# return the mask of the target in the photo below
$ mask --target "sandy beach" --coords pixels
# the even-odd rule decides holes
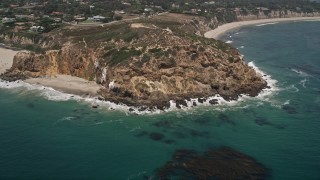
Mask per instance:
[[[97,93],[101,87],[101,86],[92,81],[88,81],[84,79],[68,75],[57,75],[54,77],[32,78],[24,81],[31,84],[39,84],[44,86],[51,87],[57,90],[62,92],[84,96],[97,96]],[[213,30],[207,32],[203,35],[207,38],[213,38],[217,39],[219,36],[228,31],[245,26],[257,24],[275,23],[279,22],[292,21],[315,20],[320,20],[320,17],[298,17],[294,18],[282,18],[266,19],[247,21],[236,22],[225,24]],[[13,58],[18,51],[14,51],[10,49],[0,48],[0,74],[4,72],[11,67],[13,62]]]
[[[15,56],[18,51],[10,50],[11,49],[1,48],[0,46],[0,74],[4,73],[6,70],[7,69],[11,68],[13,61],[14,56]]]
[[[101,86],[92,81],[88,81],[84,79],[68,75],[57,75],[54,77],[34,78],[28,79],[24,81],[31,84],[39,84],[44,86],[51,87],[56,90],[67,93],[83,96],[97,96],[97,93]]]
[[[101,87],[101,86],[92,81],[88,81],[84,79],[68,75],[58,75],[54,77],[34,78],[33,78],[25,80],[25,82],[32,84],[39,84],[44,86],[51,87],[59,91],[72,94],[84,96],[96,96],[98,91]],[[0,74],[4,73],[4,72],[12,66],[14,56],[19,52],[10,49],[2,48],[0,46]]]
[[[235,29],[245,26],[257,24],[273,23],[282,22],[295,21],[314,20],[320,20],[320,17],[295,17],[293,18],[280,18],[264,19],[248,21],[244,21],[228,23],[220,26],[217,28],[213,30],[211,30],[205,33],[204,36],[207,38],[211,38],[218,39],[219,37],[220,36],[226,32]]]

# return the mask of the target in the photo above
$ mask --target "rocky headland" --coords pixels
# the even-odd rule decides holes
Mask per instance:
[[[199,98],[198,102],[192,104],[201,103],[206,98],[219,95],[226,100],[235,100],[242,94],[256,96],[263,89],[267,87],[266,81],[252,68],[246,64],[238,50],[227,44],[217,40],[204,38],[203,33],[209,29],[204,18],[182,15],[178,18],[167,18],[168,14],[165,18],[158,17],[151,19],[136,20],[131,22],[122,22],[95,27],[66,26],[43,35],[39,42],[41,51],[35,52],[19,52],[14,58],[13,65],[8,71],[1,75],[1,79],[12,81],[20,79],[35,78],[61,74],[75,76],[93,81],[102,86],[98,93],[101,99],[108,101],[139,107],[164,109],[170,106],[170,100],[176,101],[177,107],[186,106],[186,100],[193,98]],[[217,101],[210,101],[212,105]]]

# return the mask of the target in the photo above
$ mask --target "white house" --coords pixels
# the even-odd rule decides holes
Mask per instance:
[[[45,29],[44,28],[43,26],[32,26],[31,28],[30,26],[30,31],[37,32],[41,32]]]
[[[96,21],[100,21],[105,19],[105,17],[104,16],[96,15],[98,16],[93,16],[93,20]]]
[[[6,17],[2,19],[2,23],[5,24],[6,23],[10,23],[15,22],[15,18],[8,18]]]

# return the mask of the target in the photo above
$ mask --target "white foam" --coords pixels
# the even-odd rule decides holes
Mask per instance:
[[[280,22],[271,22],[269,23],[259,24],[255,26],[259,26],[257,27],[262,26],[271,25],[279,23]]]
[[[291,71],[292,71],[298,74],[303,77],[309,76],[310,75],[306,73],[300,70],[299,70],[292,68],[291,67]]]
[[[290,104],[290,100],[286,100],[282,105],[289,105]]]
[[[284,90],[294,92],[299,92],[299,89],[293,84],[285,88],[284,89]]]
[[[299,84],[303,85],[301,86],[305,88],[306,88],[306,85],[305,85],[308,80],[306,78],[302,80],[301,80]]]
[[[230,44],[234,41],[229,40],[224,43],[226,43]]]
[[[130,175],[127,179],[127,180],[136,179],[141,179],[138,177],[140,177],[146,174],[148,172],[144,171],[140,171],[142,172],[139,172],[135,174]]]
[[[272,79],[270,75],[268,75],[262,71],[256,66],[255,66],[254,62],[249,62],[248,65],[249,66],[253,68],[257,73],[261,75],[263,79],[267,82],[267,85],[271,88],[266,88],[261,91],[257,97],[261,99],[273,94],[275,92],[279,90],[280,89],[276,86],[277,80]]]
[[[67,101],[72,99],[77,100],[77,99],[81,99],[81,97],[76,95],[65,93],[58,91],[50,87],[48,87],[36,84],[30,84],[23,81],[8,82],[0,80],[0,88],[10,89],[17,88],[23,90],[25,89],[29,91],[38,91],[40,94],[42,96],[49,100],[56,101]]]
[[[110,82],[108,86],[110,90],[115,88],[115,85],[114,80]]]
[[[46,87],[41,85],[34,84],[30,84],[23,81],[8,82],[0,79],[0,88],[5,89],[12,89],[27,90],[24,92],[29,92],[33,91],[37,92],[37,94],[45,98],[46,99],[53,101],[67,101],[72,100],[92,105],[97,105],[102,108],[105,108],[111,110],[119,110],[128,112],[131,107],[133,109],[132,113],[141,114],[159,113],[162,111],[158,110],[153,110],[139,111],[139,107],[132,107],[122,104],[116,104],[109,101],[107,101],[99,100],[98,97],[84,97],[76,95],[61,92],[54,89],[50,87]]]
[[[0,80],[0,88],[11,89],[16,88],[36,91],[40,95],[45,98],[49,100],[58,101],[63,101],[74,100],[79,102],[83,102],[90,105],[94,105],[104,109],[113,110],[119,110],[128,113],[128,112],[136,114],[159,114],[163,112],[175,111],[179,110],[176,106],[176,102],[172,100],[170,102],[170,108],[163,110],[153,108],[153,109],[148,108],[128,106],[124,104],[116,104],[109,101],[99,100],[98,97],[84,97],[76,95],[60,92],[52,88],[39,85],[32,85],[22,81],[8,82]],[[239,103],[247,100],[256,98],[260,99],[267,100],[269,95],[278,90],[276,86],[277,81],[272,79],[271,76],[266,74],[257,67],[256,67],[252,61],[247,64],[254,69],[257,73],[261,74],[262,78],[266,80],[267,83],[270,88],[263,89],[257,97],[252,97],[245,95],[240,95],[237,100],[227,101],[218,94],[214,96],[205,98],[205,97],[201,98],[203,103],[198,102],[200,98],[192,98],[189,100],[185,100],[187,105],[188,106],[184,106],[180,105],[181,109],[186,111],[191,109],[195,106],[192,104],[196,103],[198,107],[199,106],[211,106],[210,100],[216,101],[215,110],[222,111],[227,107],[238,105]],[[144,108],[146,110],[140,110]]]
[[[57,124],[61,122],[67,121],[71,121],[75,119],[76,119],[76,118],[72,116],[67,116],[69,117],[64,117],[56,121],[54,124]]]
[[[134,132],[134,131],[142,129],[140,126],[136,126],[138,127],[134,127],[129,130],[129,132]]]

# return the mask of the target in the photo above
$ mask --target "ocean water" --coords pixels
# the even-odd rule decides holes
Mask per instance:
[[[252,62],[277,82],[273,94],[260,98],[250,98],[235,104],[204,107],[200,106],[190,110],[179,110],[160,114],[148,115],[134,115],[119,111],[111,111],[108,106],[100,106],[97,110],[90,107],[91,102],[50,91],[33,89],[23,87],[11,88],[12,84],[0,83],[0,179],[144,179],[144,176],[154,176],[156,169],[168,162],[176,149],[190,149],[202,152],[209,149],[227,146],[252,157],[269,169],[269,179],[320,179],[320,33],[320,22],[291,22],[247,27],[225,34],[221,39],[229,42],[243,53],[247,62]]]

